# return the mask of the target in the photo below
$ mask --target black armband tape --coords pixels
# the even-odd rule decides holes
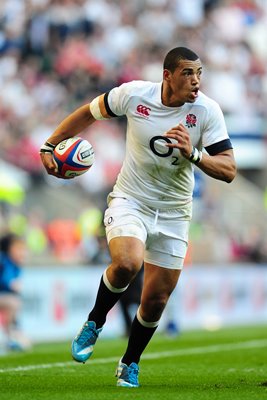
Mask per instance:
[[[104,102],[106,110],[106,111],[110,117],[119,117],[116,114],[112,112],[108,103],[108,98],[109,92],[106,92],[104,95]]]
[[[205,148],[209,155],[213,156],[222,152],[233,148],[232,144],[230,140],[231,139],[226,139],[219,142],[218,142],[206,147]]]

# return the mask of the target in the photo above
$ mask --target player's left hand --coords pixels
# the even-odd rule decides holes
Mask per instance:
[[[180,124],[170,129],[169,131],[165,132],[163,136],[167,137],[171,139],[174,139],[176,141],[173,143],[167,143],[166,146],[171,148],[175,148],[179,149],[182,155],[188,160],[190,156],[192,151],[192,145],[189,133],[188,132],[184,125],[180,123]]]

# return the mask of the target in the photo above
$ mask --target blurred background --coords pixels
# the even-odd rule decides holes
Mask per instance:
[[[124,82],[136,79],[160,81],[162,77],[162,62],[167,51],[176,46],[191,47],[201,58],[204,68],[202,91],[219,102],[224,114],[238,165],[238,176],[232,184],[217,182],[196,171],[194,218],[191,226],[189,250],[186,261],[187,275],[196,284],[190,286],[190,307],[197,313],[196,303],[204,299],[213,298],[213,308],[208,312],[205,303],[203,311],[206,317],[194,313],[183,325],[188,326],[199,319],[199,326],[208,315],[211,325],[224,322],[217,312],[223,306],[228,313],[234,310],[234,301],[243,301],[226,322],[233,322],[242,310],[251,306],[251,316],[258,314],[258,321],[267,321],[267,284],[266,280],[267,254],[267,47],[267,2],[261,0],[1,0],[0,8],[0,236],[10,231],[24,238],[27,246],[23,292],[25,303],[23,318],[25,329],[37,339],[47,339],[51,333],[41,335],[33,329],[39,314],[49,319],[46,326],[55,325],[51,338],[66,336],[79,326],[70,320],[70,315],[83,318],[90,302],[86,280],[91,283],[90,296],[94,297],[98,279],[109,259],[102,221],[107,195],[114,183],[124,156],[125,134],[125,119],[97,122],[82,135],[92,143],[95,149],[96,162],[88,173],[67,183],[46,175],[39,158],[39,148],[61,120],[77,107],[88,102],[98,95]],[[215,294],[222,289],[222,304],[218,305]],[[216,289],[213,294],[205,291],[210,286]],[[203,294],[197,293],[203,279]],[[172,318],[179,318],[170,306]],[[243,322],[250,322],[248,315]]]

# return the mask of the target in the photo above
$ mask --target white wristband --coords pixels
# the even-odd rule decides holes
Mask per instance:
[[[56,146],[56,145],[51,144],[53,143],[45,142],[46,143],[42,145],[40,149],[40,153],[50,153],[52,154]]]
[[[202,160],[202,152],[197,149],[198,148],[193,147],[189,159],[192,163],[197,164]]]

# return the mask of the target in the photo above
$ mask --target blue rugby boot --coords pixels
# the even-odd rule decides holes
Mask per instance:
[[[94,321],[86,321],[79,332],[76,336],[72,342],[72,356],[75,361],[85,363],[90,357],[92,355],[94,346],[99,335],[103,328],[96,329],[96,325]]]
[[[133,362],[128,366],[120,361],[118,367],[116,371],[116,375],[118,378],[117,382],[117,386],[123,387],[127,387],[131,388],[135,387],[139,387],[138,378],[139,370],[139,366],[135,363]]]

